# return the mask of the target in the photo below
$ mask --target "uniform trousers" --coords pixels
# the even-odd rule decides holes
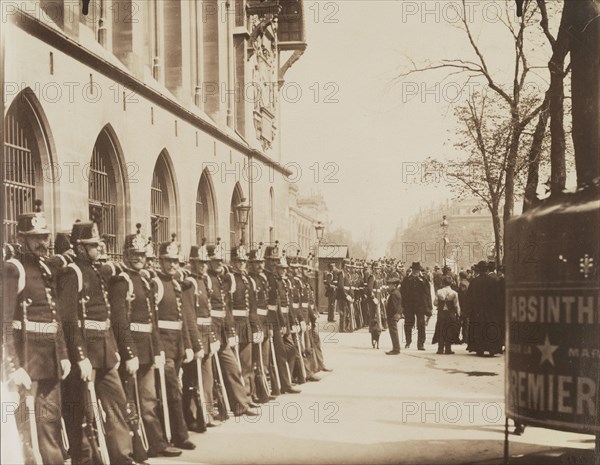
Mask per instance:
[[[199,405],[200,400],[197,393],[198,385],[197,362],[194,360],[187,364],[183,364],[183,371],[182,375],[183,391],[182,399],[184,418],[189,429],[199,426],[202,421],[198,422],[199,415],[208,415],[209,422],[211,420],[214,406],[213,392],[214,378],[211,356],[208,354],[201,359],[202,387],[204,394],[206,405]]]
[[[117,368],[108,368],[93,369],[93,380],[97,396],[102,405],[102,409],[106,415],[104,423],[105,435],[109,457],[112,465],[131,464],[132,444],[125,418],[126,404],[126,399]],[[72,465],[89,464],[94,462],[92,446],[82,427],[85,414],[93,421],[93,412],[89,411],[91,406],[89,397],[87,393],[87,383],[82,381],[79,367],[75,365],[65,383],[65,392],[63,406],[68,432]]]
[[[226,389],[231,407],[235,415],[241,415],[248,407],[251,400],[247,394],[245,388],[242,383],[242,378],[233,349],[228,345],[222,344],[218,354]]]
[[[252,354],[253,346],[252,342],[240,342],[238,345],[238,351],[246,395],[251,397],[255,395],[254,378],[255,377],[253,367],[253,356]]]
[[[155,380],[155,367],[151,364],[144,364],[139,367],[137,374],[140,408],[141,409],[140,416],[143,422],[149,446],[149,452],[151,453],[163,451],[167,446],[160,421],[157,415],[157,405],[158,405]]]
[[[312,326],[309,332],[310,335],[315,359],[316,359],[317,371],[322,370],[325,366],[320,337],[316,321]]]
[[[280,386],[280,390],[284,391],[289,390],[292,386],[292,380],[288,373],[288,367],[290,375],[292,373],[296,362],[296,350],[293,344],[290,344],[289,341],[284,342],[284,338],[281,332],[281,327],[277,324],[271,324],[273,335],[273,342],[279,375]],[[274,391],[273,394],[278,396],[279,392]]]
[[[60,381],[56,379],[33,380],[29,393],[34,399],[34,403],[36,427],[39,445],[39,451],[44,464],[62,464],[64,460],[62,449],[61,426],[61,396]],[[31,419],[25,405],[25,397],[21,396],[15,415],[18,431],[26,438],[30,438]],[[36,463],[31,450],[24,445],[24,456],[26,464]],[[4,447],[11,446],[5,442]]]
[[[336,302],[335,296],[328,296],[328,321],[331,322],[335,321],[335,300]]]
[[[344,298],[336,298],[339,315],[339,332],[350,332],[350,311],[348,301]]]
[[[175,445],[181,444],[187,440],[189,436],[183,412],[182,395],[182,390],[179,381],[179,371],[182,365],[182,360],[175,360],[167,357],[165,364],[165,378],[167,401],[169,412],[172,440]],[[188,365],[192,363],[191,361]]]

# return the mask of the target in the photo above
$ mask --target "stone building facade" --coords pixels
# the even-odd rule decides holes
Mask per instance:
[[[436,264],[441,266],[444,262],[444,233],[441,223],[445,214],[448,224],[446,232],[447,242],[445,247],[447,264],[458,270],[469,267],[480,260],[487,259],[494,256],[494,239],[492,221],[492,217],[486,208],[482,208],[476,200],[461,200],[435,205],[421,211],[398,228],[394,237],[388,245],[388,255],[410,263],[416,260],[431,268]]]
[[[87,17],[82,14],[80,0],[10,0],[2,2],[4,55],[3,60],[4,101],[3,226],[4,241],[14,241],[17,215],[32,209],[35,198],[42,198],[53,232],[68,230],[76,219],[98,218],[111,255],[119,257],[124,236],[132,232],[139,221],[156,242],[168,240],[175,232],[185,249],[204,238],[213,243],[219,236],[226,247],[241,240],[241,229],[234,208],[244,200],[251,205],[246,237],[249,242],[290,241],[289,185],[285,154],[280,153],[280,89],[286,72],[306,48],[302,0],[91,0]]]

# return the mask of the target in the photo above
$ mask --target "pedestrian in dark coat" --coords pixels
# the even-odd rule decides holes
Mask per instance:
[[[498,281],[487,273],[488,265],[485,261],[481,261],[477,266],[479,274],[471,283],[467,292],[467,303],[469,307],[470,314],[469,315],[470,339],[467,350],[471,352],[476,352],[480,357],[487,351],[491,356],[502,352],[503,339],[502,330],[502,317],[499,312],[498,291]]]

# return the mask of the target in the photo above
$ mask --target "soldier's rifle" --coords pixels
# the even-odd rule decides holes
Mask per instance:
[[[268,332],[269,342],[271,350],[273,362],[273,369],[275,374],[274,378],[272,375],[271,379],[274,380],[277,386],[277,392],[279,392],[281,388],[281,384],[279,371],[277,363],[277,359],[273,337],[273,329],[269,329]]]
[[[217,371],[218,379],[225,406],[226,411],[227,414],[231,412],[231,408],[225,385],[219,358],[218,359],[218,354],[214,354],[216,355],[213,357]]]
[[[197,416],[202,415],[204,420],[204,425],[208,424],[209,418],[207,408],[208,407],[205,396],[203,385],[202,368],[200,359],[196,359],[196,367],[198,383],[197,390],[197,401],[198,411]]]

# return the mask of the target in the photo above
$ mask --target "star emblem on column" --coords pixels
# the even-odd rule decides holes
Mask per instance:
[[[559,345],[551,345],[548,334],[546,334],[545,340],[543,345],[537,345],[537,348],[541,351],[540,367],[547,360],[552,366],[556,366],[555,365],[553,357],[553,353],[558,349]]]

